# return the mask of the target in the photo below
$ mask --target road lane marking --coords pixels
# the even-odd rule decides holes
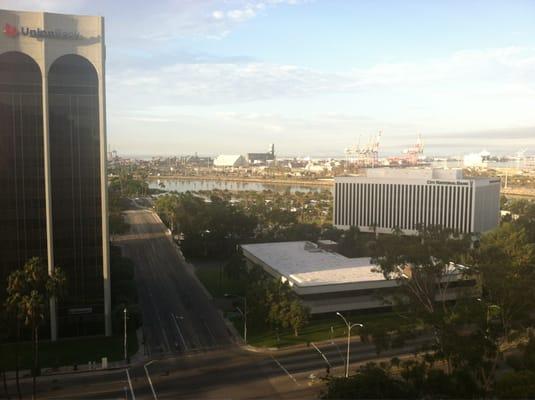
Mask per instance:
[[[184,347],[184,350],[187,351],[188,349],[184,338],[177,322],[176,317],[177,319],[176,315],[172,314],[171,313],[171,318],[173,321],[179,335]]]
[[[150,302],[154,310],[154,314],[155,314],[158,321],[164,342],[162,344],[167,346],[167,351],[171,350],[168,339],[163,326],[163,323],[160,316],[159,310],[156,306],[152,293],[148,287],[147,288],[147,292],[149,296]],[[152,280],[156,283],[154,272],[149,268],[150,273],[147,270],[147,275],[151,275]]]
[[[298,386],[300,386],[300,385],[292,374],[276,359],[275,359],[272,354],[271,357],[276,364],[283,370],[294,383]]]
[[[311,344],[319,353],[327,364],[329,368],[332,368],[332,366],[328,360],[325,354],[312,342],[311,343]]]
[[[132,398],[132,400],[136,400],[135,394],[134,393],[132,384],[130,376],[129,371],[130,370],[126,369],[126,373],[130,390]]]
[[[151,360],[151,361],[145,364],[144,365],[144,369],[150,386],[154,399],[156,400],[158,399],[149,373],[147,367],[155,361],[153,360]]]
[[[154,300],[152,293],[148,287],[147,288],[147,292],[149,296],[150,302],[155,312],[154,313],[160,326],[160,328],[162,335],[163,340],[164,338],[164,343],[160,343],[165,346],[167,346],[167,350],[170,351],[170,347],[169,342],[167,336],[163,327],[163,323],[162,321]]]

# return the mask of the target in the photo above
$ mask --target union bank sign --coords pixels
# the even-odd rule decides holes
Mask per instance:
[[[48,38],[49,39],[76,40],[84,39],[84,36],[77,32],[72,32],[64,31],[59,29],[51,30],[46,30],[38,28],[33,28],[25,26],[17,27],[8,23],[6,23],[3,28],[3,32],[5,36],[11,37],[24,36],[40,39]]]

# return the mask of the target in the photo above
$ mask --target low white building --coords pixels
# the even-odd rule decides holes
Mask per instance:
[[[483,150],[482,152],[478,153],[473,153],[467,154],[463,156],[463,166],[466,167],[477,167],[481,168],[487,166],[490,155],[489,151]]]
[[[398,288],[399,282],[395,279],[386,279],[369,258],[349,258],[337,253],[321,249],[313,243],[306,241],[264,243],[240,245],[244,256],[249,266],[256,265],[262,267],[269,275],[284,282],[288,282],[291,287],[309,309],[312,314],[317,314],[351,310],[375,309],[389,307],[382,298]],[[455,299],[457,295],[457,285],[451,283],[451,279],[457,281],[462,277],[459,273],[453,273],[450,278],[450,288],[447,294],[447,299]],[[472,281],[465,281],[470,285]]]
[[[240,167],[248,165],[246,160],[243,156],[239,155],[220,155],[215,158],[213,163],[214,167]]]

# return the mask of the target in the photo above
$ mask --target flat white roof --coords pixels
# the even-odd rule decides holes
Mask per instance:
[[[425,168],[368,168],[365,172],[367,178],[394,178],[417,179],[444,179],[455,180],[464,179],[462,169]]]
[[[286,242],[251,244],[241,245],[242,249],[299,287],[376,281],[386,281],[382,273],[373,271],[375,267],[370,258],[348,258],[340,254],[326,251],[317,248],[315,244],[305,241],[298,241],[294,242]]]

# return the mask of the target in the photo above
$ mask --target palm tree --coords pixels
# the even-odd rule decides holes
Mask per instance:
[[[59,296],[61,290],[64,286],[66,280],[62,270],[56,267],[52,273],[48,275],[48,269],[46,263],[40,258],[34,257],[27,261],[21,270],[14,271],[9,275],[8,280],[6,307],[14,312],[18,320],[24,322],[24,325],[31,329],[33,354],[32,388],[33,398],[35,398],[36,392],[36,378],[39,363],[38,358],[39,328],[44,319],[47,306],[52,298]]]

